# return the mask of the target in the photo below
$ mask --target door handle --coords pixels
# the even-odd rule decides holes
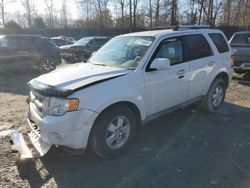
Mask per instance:
[[[177,74],[178,75],[184,75],[186,72],[186,70],[182,69],[178,71]]]
[[[216,62],[212,61],[208,63],[208,66],[212,66],[211,67],[215,65],[215,63]]]

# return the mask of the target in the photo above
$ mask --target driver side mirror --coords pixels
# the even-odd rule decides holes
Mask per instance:
[[[151,71],[162,70],[166,70],[170,69],[170,60],[167,58],[155,58],[152,63],[151,62],[150,69]]]

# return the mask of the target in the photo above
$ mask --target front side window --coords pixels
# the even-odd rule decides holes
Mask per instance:
[[[202,34],[192,34],[194,35],[189,35],[183,36],[184,45],[185,53],[185,58],[188,62],[189,61],[193,60],[207,57],[212,55],[212,52],[210,47],[209,44],[205,38]]]
[[[228,52],[229,50],[228,44],[227,43],[225,39],[222,34],[218,33],[212,33],[208,34],[209,36],[212,40],[216,47],[220,54],[221,53]]]
[[[117,37],[112,39],[108,42],[89,59],[89,62],[96,64],[105,66],[118,67],[128,69],[134,69],[138,66],[142,59],[154,40],[154,37],[140,36],[124,36],[120,37]]]
[[[178,39],[168,39],[164,41],[163,41],[161,46],[155,57],[156,58],[168,58],[170,61],[171,65],[177,64],[183,61],[183,55],[182,42]]]

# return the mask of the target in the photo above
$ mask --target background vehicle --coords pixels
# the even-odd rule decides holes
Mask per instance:
[[[80,61],[86,62],[91,55],[91,54],[97,50],[109,40],[111,39],[108,37],[86,37],[76,41],[74,44],[70,45],[60,46],[61,54],[62,58],[69,62],[82,62]]]
[[[34,67],[44,72],[48,72],[55,69],[57,65],[61,63],[61,59],[59,51],[57,47],[47,38],[41,36],[31,35],[2,35],[0,38],[0,63],[16,63],[18,67],[26,67],[24,66]]]
[[[242,73],[250,72],[250,32],[248,31],[244,31],[246,32],[236,32],[232,37],[230,40],[230,44],[233,50],[234,54],[234,71],[239,74],[244,74]]]
[[[59,47],[65,45],[70,45],[74,43],[74,42],[71,41],[73,40],[68,40],[67,38],[63,37],[52,37],[51,40],[55,45]]]

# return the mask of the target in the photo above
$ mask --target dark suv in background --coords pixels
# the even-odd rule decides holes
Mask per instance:
[[[0,64],[10,65],[14,68],[28,68],[33,67],[37,68],[43,72],[47,72],[51,71],[55,69],[57,65],[61,63],[61,59],[59,51],[57,47],[52,43],[50,39],[41,36],[33,35],[0,35]]]
[[[234,53],[234,71],[239,74],[244,74],[242,73],[250,72],[250,31],[246,31],[242,32],[236,32],[232,37],[230,41],[230,44]]]
[[[79,62],[86,62],[91,55],[92,53],[96,51],[108,41],[111,39],[108,37],[84,37],[74,43],[75,44],[69,45],[65,45],[60,47],[61,54],[62,58],[66,60],[68,62],[74,63]]]

